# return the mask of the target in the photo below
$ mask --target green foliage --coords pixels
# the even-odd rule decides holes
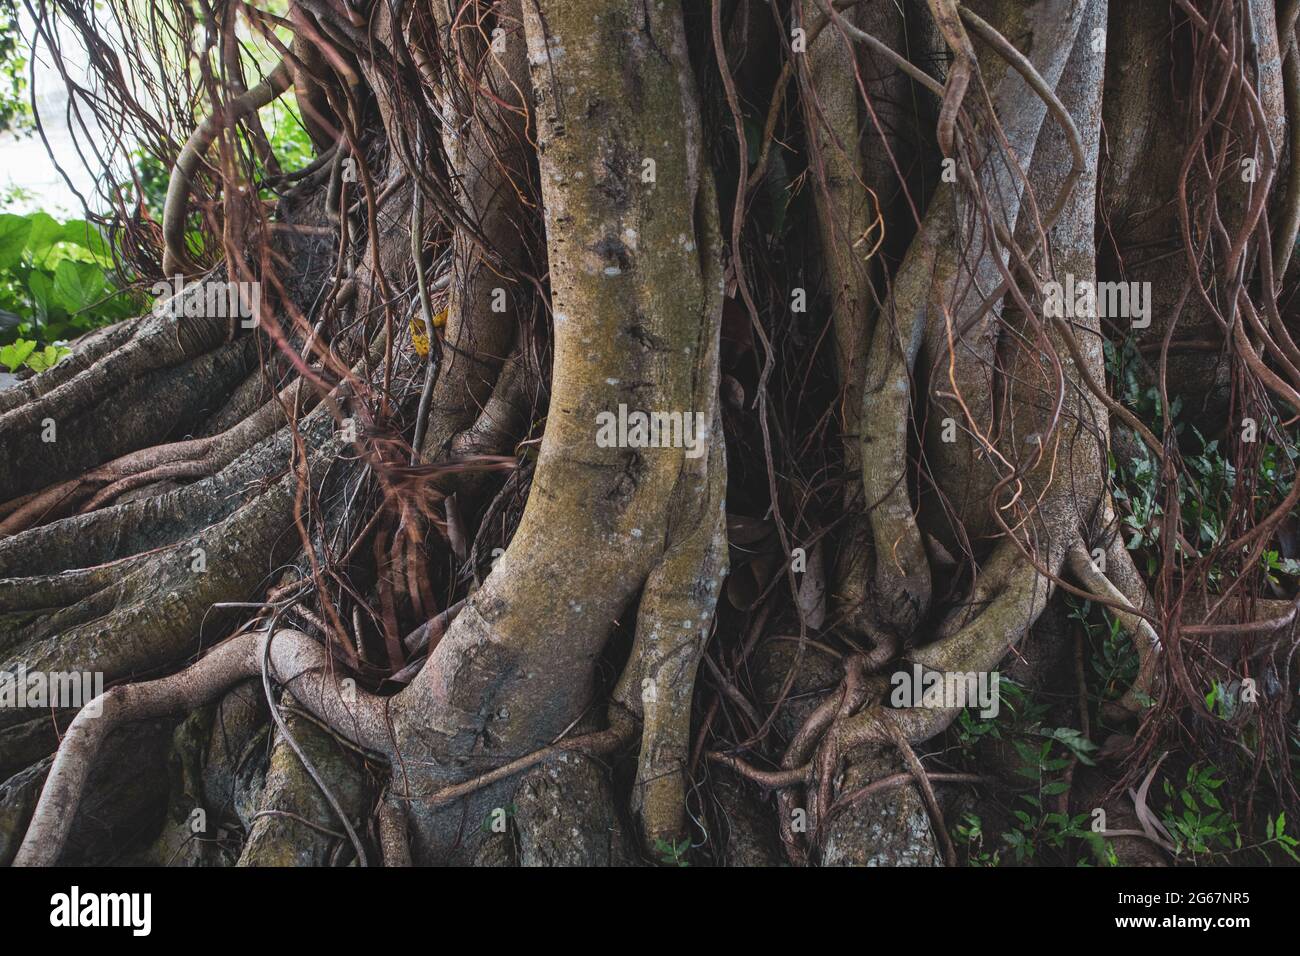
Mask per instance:
[[[21,340],[31,340],[43,356],[45,347],[80,335],[89,330],[134,314],[140,303],[132,296],[117,289],[110,274],[112,263],[110,248],[96,227],[78,219],[61,223],[44,212],[26,215],[0,214],[0,344],[14,344]]]
[[[289,171],[301,168],[309,164],[314,159],[314,147],[300,117],[296,101],[291,98],[279,98],[260,111],[259,118],[265,130],[273,152],[282,170]]]
[[[1137,677],[1140,661],[1131,639],[1123,630],[1119,621],[1103,606],[1067,595],[1065,599],[1069,617],[1080,624],[1086,635],[1091,652],[1089,656],[1089,685],[1094,698],[1099,701],[1114,701],[1121,698]],[[1141,703],[1150,704],[1151,700],[1147,699]]]
[[[1170,402],[1169,417],[1184,453],[1176,489],[1183,538],[1196,549],[1205,553],[1230,538],[1225,522],[1239,478],[1235,464],[1222,451],[1219,439],[1208,439],[1194,427],[1179,420],[1183,405],[1176,395]],[[1122,465],[1110,459],[1111,492],[1124,514],[1126,546],[1149,576],[1156,573],[1157,553],[1167,489],[1151,458],[1143,457]],[[1106,363],[1118,397],[1159,435],[1164,426],[1162,404],[1155,386],[1142,387],[1138,377],[1138,352],[1130,339],[1120,347],[1105,342]],[[1259,465],[1254,477],[1254,520],[1258,520],[1287,496],[1300,454],[1294,442],[1281,446],[1262,439],[1275,431],[1260,425],[1261,444]],[[1277,575],[1300,576],[1300,562],[1281,559],[1275,550],[1264,555],[1264,571],[1277,584]],[[1208,569],[1208,583],[1214,588],[1223,583],[1225,570],[1216,566]]]
[[[1028,790],[1019,794],[1012,810],[1013,826],[1001,835],[1018,863],[1034,863],[1043,849],[1060,855],[1072,840],[1093,841],[1102,839],[1089,828],[1090,816],[1085,813],[1073,816],[1045,807],[1045,801],[1068,792],[1070,784],[1065,774],[1075,760],[1091,765],[1097,747],[1077,731],[1069,728],[1044,728],[1036,726],[1024,734],[1012,739],[1012,744],[1021,762],[1014,772],[1028,783]]]
[[[1217,768],[1211,765],[1202,769],[1198,763],[1188,767],[1184,786],[1176,787],[1167,779],[1162,782],[1163,792],[1170,802],[1161,815],[1162,822],[1173,839],[1177,856],[1195,856],[1230,851],[1241,847],[1241,836],[1236,823],[1224,809],[1215,792],[1226,783]]]
[[[1290,836],[1286,833],[1286,813],[1279,813],[1275,820],[1271,815],[1267,818],[1266,833],[1266,842],[1261,845],[1261,849],[1271,846],[1275,846],[1282,850],[1292,861],[1300,863],[1300,854],[1297,854],[1296,849],[1300,844],[1300,840]]]
[[[1197,762],[1188,766],[1181,784],[1174,784],[1168,777],[1161,782],[1166,804],[1159,812],[1160,819],[1173,843],[1175,858],[1184,862],[1215,865],[1231,865],[1246,862],[1240,858],[1243,853],[1261,857],[1266,863],[1276,863],[1287,858],[1300,864],[1300,840],[1287,833],[1286,812],[1265,816],[1263,839],[1247,844],[1248,836],[1221,799],[1221,790],[1227,782],[1224,773],[1213,764]]]
[[[954,828],[954,835],[957,845],[965,848],[968,865],[976,867],[998,867],[1001,861],[1001,850],[997,849],[990,852],[985,849],[983,822],[977,814],[970,812],[964,813],[961,820]]]
[[[1103,838],[1091,831],[1089,814],[1068,815],[1055,808],[1061,796],[1069,790],[1068,769],[1076,762],[1093,766],[1098,747],[1075,728],[1048,726],[1049,706],[1034,699],[1024,688],[1004,676],[999,679],[1000,707],[996,720],[981,720],[969,710],[961,712],[956,723],[957,740],[974,768],[982,763],[972,750],[978,744],[996,742],[1011,749],[1017,757],[1012,776],[1019,782],[1012,795],[1006,827],[999,833],[988,834],[979,815],[967,812],[953,830],[955,841],[966,849],[969,866],[998,866],[1006,862],[1021,864],[1046,863],[1087,865],[1080,851],[1086,846],[1101,853],[1103,860],[1113,857]]]

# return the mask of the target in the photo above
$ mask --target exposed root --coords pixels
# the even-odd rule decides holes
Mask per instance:
[[[567,738],[459,784],[443,788],[429,795],[418,797],[420,803],[431,810],[449,805],[477,792],[564,754],[576,753],[591,756],[606,756],[614,753],[633,738],[634,727],[629,719],[616,711],[611,715],[610,728],[588,734]],[[411,799],[408,795],[396,794],[397,799]]]
[[[22,456],[0,458],[0,498],[7,501],[83,472],[108,460],[157,442],[169,434],[197,425],[214,400],[246,375],[252,359],[246,342],[238,341],[220,347],[199,349],[191,356],[175,343],[176,323],[160,323],[154,329],[159,337],[172,336],[169,345],[142,332],[94,365],[29,403],[0,414],[0,442],[25,449]],[[109,407],[121,409],[110,417],[99,413],[99,409]],[[149,318],[139,327],[143,329],[155,321]]]
[[[336,676],[324,647],[305,635],[294,631],[240,635],[219,646],[188,668],[175,675],[140,684],[124,684],[111,688],[80,711],[65,733],[25,838],[14,861],[16,866],[51,865],[58,862],[91,768],[108,732],[126,722],[174,714],[213,702],[238,680],[262,674],[264,656],[269,653],[276,680],[291,691],[302,704],[353,742],[381,753],[391,752],[383,702],[356,689],[354,684]]]
[[[270,435],[284,423],[284,408],[294,403],[302,385],[300,378],[255,413],[221,434],[142,449],[95,468],[79,478],[57,484],[34,495],[0,522],[0,538],[24,530],[57,512],[76,507],[80,514],[96,510],[129,491],[160,481],[182,479],[193,481],[219,472],[238,456]]]
[[[713,621],[714,610],[728,564],[722,477],[724,470],[721,443],[714,443],[711,459],[682,485],[679,493],[695,513],[683,521],[688,533],[678,542],[670,543],[663,559],[648,578],[638,607],[636,635],[630,658],[612,700],[642,720],[641,745],[632,801],[646,847],[679,840],[686,823],[686,794],[692,708],[696,673]]]

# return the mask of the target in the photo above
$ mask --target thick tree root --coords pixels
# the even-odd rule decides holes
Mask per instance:
[[[0,415],[0,441],[7,447],[21,447],[24,454],[0,458],[0,499],[8,501],[46,486],[50,481],[73,477],[100,463],[158,442],[168,435],[196,426],[212,409],[213,395],[223,395],[247,374],[253,356],[247,342],[237,341],[199,353],[191,359],[178,354],[173,361],[152,358],[147,351],[140,352],[140,369],[114,360],[119,355],[139,348],[139,336],[87,370],[32,402]],[[100,413],[103,408],[117,409],[111,417]]]
[[[391,751],[383,703],[335,677],[326,650],[306,635],[292,631],[241,635],[221,645],[187,669],[175,675],[141,684],[122,684],[107,691],[79,713],[66,730],[14,865],[50,865],[58,861],[92,768],[108,733],[129,721],[170,715],[210,703],[241,679],[261,675],[267,655],[277,680],[291,691],[304,706],[359,745],[385,754]]]
[[[293,405],[300,390],[300,378],[275,399],[221,434],[142,449],[95,468],[78,478],[52,486],[34,495],[0,522],[0,537],[19,532],[48,517],[52,511],[76,507],[82,513],[95,510],[127,492],[159,481],[183,479],[191,481],[212,475],[223,469],[238,456],[269,436],[284,424],[284,409]]]

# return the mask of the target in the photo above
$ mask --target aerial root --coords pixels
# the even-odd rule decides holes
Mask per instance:
[[[1139,713],[1145,708],[1144,699],[1148,700],[1154,695],[1154,684],[1160,649],[1160,639],[1151,624],[1108,576],[1098,569],[1085,544],[1078,540],[1068,551],[1067,561],[1071,570],[1084,587],[1111,611],[1130,638],[1139,659],[1139,669],[1136,678],[1115,706],[1129,714]],[[1113,552],[1122,551],[1124,558],[1130,561],[1126,550],[1121,547],[1108,549],[1107,557],[1111,558]]]
[[[225,109],[219,109],[210,114],[189,137],[179,153],[169,181],[163,216],[163,235],[165,246],[162,272],[168,276],[190,272],[192,268],[186,247],[185,236],[190,191],[208,150],[222,129],[273,101],[289,88],[292,81],[292,73],[287,61],[283,57],[264,80],[230,102]]]
[[[842,764],[863,741],[841,733],[840,728],[853,722],[858,709],[883,691],[883,682],[867,673],[867,657],[856,654],[845,660],[845,676],[841,684],[814,709],[792,739],[778,771],[760,771],[734,755],[710,752],[709,759],[729,768],[763,788],[777,791],[780,837],[788,858],[797,866],[807,863],[809,847],[796,832],[795,820],[801,803],[798,788],[805,788],[803,803],[811,845],[816,847],[833,817],[866,797],[913,783],[919,790],[949,866],[956,865],[956,852],[947,833],[933,782],[976,783],[983,778],[969,774],[930,774],[924,769],[895,713],[880,708],[870,712],[876,743],[894,745],[902,757],[908,772],[882,778],[847,794],[833,794]]]

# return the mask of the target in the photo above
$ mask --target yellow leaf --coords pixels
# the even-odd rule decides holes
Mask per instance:
[[[420,358],[425,358],[429,355],[430,345],[429,339],[425,331],[423,318],[411,320],[412,345],[415,351]]]
[[[419,357],[424,358],[428,356],[430,348],[430,343],[422,316],[411,320],[412,343],[415,351]],[[432,321],[435,328],[440,328],[446,325],[447,310],[443,309],[434,316]]]

